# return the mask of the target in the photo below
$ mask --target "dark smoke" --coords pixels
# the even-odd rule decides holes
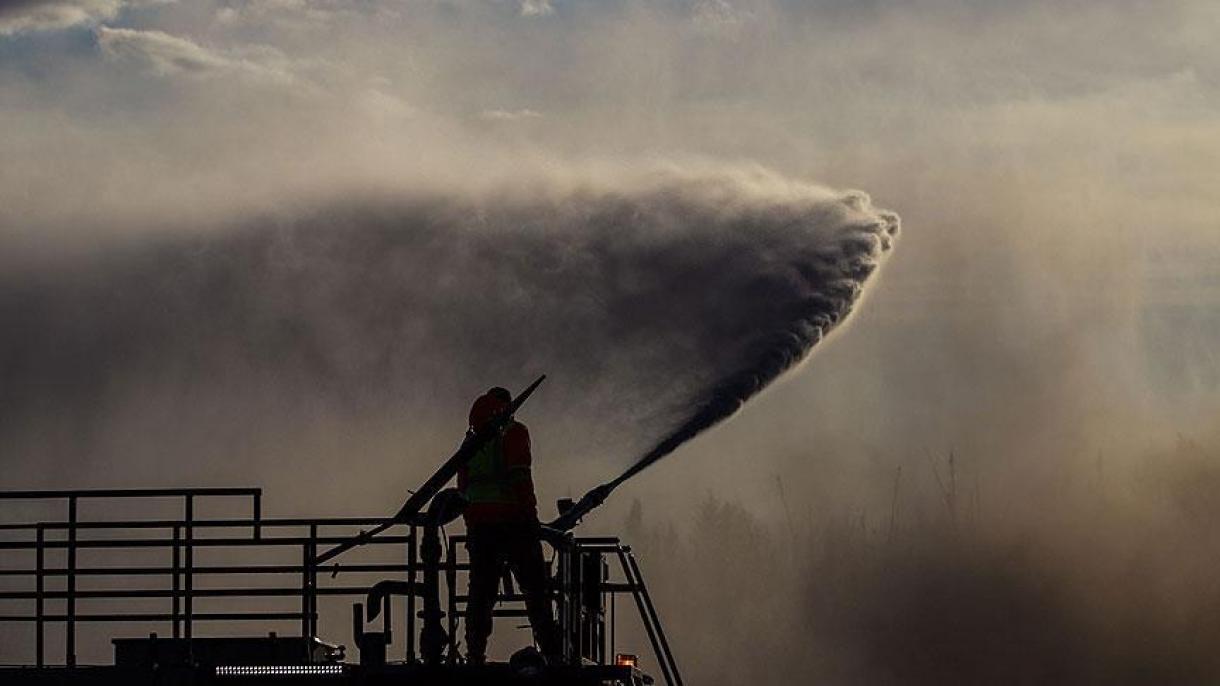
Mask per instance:
[[[437,412],[459,424],[470,395],[494,383],[516,385],[545,370],[554,380],[531,408],[534,416],[553,423],[577,453],[633,450],[652,436],[665,435],[639,469],[723,418],[793,365],[847,315],[899,226],[894,214],[875,210],[863,193],[840,194],[763,175],[712,175],[695,178],[665,173],[644,184],[462,196],[355,199],[229,221],[222,227],[170,227],[153,237],[113,240],[69,256],[33,256],[21,267],[5,267],[0,286],[0,436],[24,461],[87,449],[100,461],[117,460],[131,450],[189,449],[205,457],[269,434],[288,438],[321,415],[342,423],[371,417],[397,423],[406,412]]]

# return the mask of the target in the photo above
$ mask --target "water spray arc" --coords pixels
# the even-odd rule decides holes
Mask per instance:
[[[749,400],[782,375],[805,360],[820,341],[849,316],[863,290],[865,282],[877,267],[882,254],[890,249],[899,226],[897,215],[881,212],[871,219],[845,227],[830,248],[792,258],[791,271],[776,292],[781,293],[790,301],[777,318],[767,322],[772,327],[758,335],[746,358],[753,361],[722,377],[712,385],[704,400],[667,434],[616,478],[592,489],[574,504],[564,501],[560,515],[548,525],[560,531],[570,531],[586,515],[604,502],[617,487],[704,431],[732,416]],[[847,195],[847,204],[859,207],[867,205],[867,197]]]

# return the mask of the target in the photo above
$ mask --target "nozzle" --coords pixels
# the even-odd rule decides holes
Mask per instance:
[[[567,531],[575,527],[585,515],[603,503],[616,486],[613,481],[596,487],[587,492],[579,501],[572,505],[570,499],[566,499],[566,508],[564,501],[559,501],[560,516],[548,525],[560,531]]]

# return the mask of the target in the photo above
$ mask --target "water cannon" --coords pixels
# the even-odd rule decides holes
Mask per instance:
[[[562,499],[558,502],[559,516],[551,522],[547,526],[558,531],[567,532],[574,528],[589,512],[603,504],[612,491],[616,488],[619,482],[616,480],[596,487],[587,492],[580,500],[574,503],[571,499]]]

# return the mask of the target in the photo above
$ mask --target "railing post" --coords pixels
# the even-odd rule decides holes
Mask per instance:
[[[604,664],[609,660],[613,659],[614,655],[610,646],[613,634],[613,594],[607,590],[605,584],[609,584],[609,566],[604,557],[604,553],[598,553],[600,575],[599,582],[601,593],[602,616],[601,621],[602,632],[600,646],[599,663]],[[606,618],[610,619],[609,637],[606,631]]]
[[[253,519],[254,523],[253,528],[253,536],[255,540],[261,540],[261,516],[262,512],[261,501],[261,488],[253,494]]]
[[[184,612],[184,636],[189,642],[193,636],[193,569],[194,565],[193,554],[193,530],[194,508],[194,496],[189,494],[185,496],[185,510],[184,514],[185,526]]]
[[[302,546],[301,606],[301,634],[303,638],[312,638],[314,625],[312,619],[314,609],[313,586],[316,582],[316,577],[313,573],[314,561],[316,554],[316,539],[317,529],[316,525],[310,525],[309,538]]]
[[[309,577],[308,571],[309,561],[308,544],[303,544],[301,554],[301,578],[300,582],[301,586],[301,634],[302,638],[308,637],[309,625],[308,619],[309,611],[309,597],[308,593]]]
[[[446,582],[448,597],[448,639],[449,661],[455,661],[457,656],[457,628],[458,624],[456,596],[458,592],[457,583],[457,567],[456,548],[451,538],[447,543],[446,562],[445,561]]]
[[[570,655],[567,649],[567,638],[566,605],[564,599],[566,595],[565,583],[565,573],[564,552],[562,544],[555,547],[556,554],[554,558],[555,565],[554,580],[556,595],[555,601],[556,619],[561,640],[561,653],[566,664]]]
[[[406,601],[407,605],[406,634],[406,660],[408,664],[416,662],[416,657],[415,645],[416,637],[416,590],[415,586],[417,557],[416,544],[417,540],[415,524],[410,524],[408,528],[409,534],[407,543],[408,593]]]
[[[318,618],[317,607],[317,571],[315,562],[317,553],[318,524],[311,524],[310,527],[308,568],[309,572],[310,605],[309,614],[309,638],[317,637],[317,622]]]
[[[44,550],[45,538],[45,526],[39,522],[36,533],[36,639],[35,643],[36,651],[36,666],[40,668],[45,666],[44,647],[44,584],[45,556]]]
[[[614,656],[617,651],[616,635],[617,617],[617,598],[618,594],[615,592],[608,592],[609,618],[609,632],[607,656]]]
[[[574,548],[572,565],[574,570],[575,584],[572,596],[572,601],[575,624],[575,640],[578,660],[585,658],[588,653],[588,627],[587,609],[585,605],[586,581],[586,554],[578,547]]]
[[[173,536],[171,577],[172,599],[171,617],[172,627],[171,631],[173,639],[181,638],[181,623],[180,619],[181,605],[180,591],[181,545],[180,547],[181,526],[175,525],[172,530]]]
[[[440,584],[440,566],[442,562],[442,551],[439,528],[435,523],[426,523],[423,528],[423,539],[421,543],[421,556],[423,568],[423,624],[420,641],[424,664],[431,666],[439,665],[445,648],[445,631],[441,621],[443,612],[440,606],[439,588]]]
[[[76,583],[76,546],[77,532],[76,528],[77,516],[77,496],[71,495],[68,499],[68,534],[66,608],[66,663],[67,667],[76,667],[76,637],[75,633],[76,613],[75,601]]]

